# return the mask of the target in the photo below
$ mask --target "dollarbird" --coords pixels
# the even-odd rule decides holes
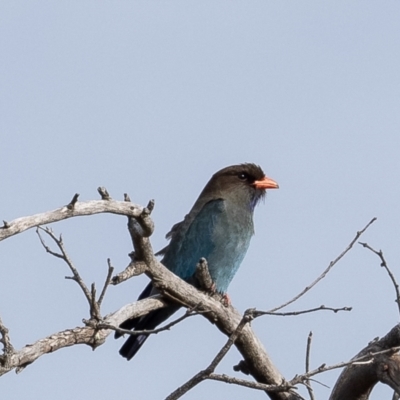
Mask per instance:
[[[237,271],[248,249],[250,240],[254,233],[253,214],[255,207],[265,195],[267,189],[275,189],[279,187],[275,181],[267,177],[259,166],[251,163],[245,163],[227,167],[215,173],[206,185],[190,211],[185,217],[183,221],[175,224],[165,237],[170,240],[169,245],[157,254],[164,255],[161,261],[164,266],[181,278],[192,283],[197,263],[202,258],[206,259],[215,290],[221,294],[226,295],[229,284]],[[124,329],[145,330],[151,330],[164,321],[181,307],[177,304],[172,303],[165,308],[153,311],[144,316],[127,320],[119,326]],[[134,356],[146,340],[148,335],[131,335],[120,349],[120,354],[128,360]],[[137,300],[146,298],[157,293],[151,281],[141,294]],[[116,333],[116,338],[122,335]]]

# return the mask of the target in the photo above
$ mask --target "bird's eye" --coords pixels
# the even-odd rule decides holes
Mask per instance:
[[[245,181],[249,180],[249,175],[247,173],[243,172],[242,172],[238,174],[238,178],[243,181]]]

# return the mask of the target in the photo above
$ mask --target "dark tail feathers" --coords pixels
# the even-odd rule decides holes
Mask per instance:
[[[179,309],[180,305],[176,304],[172,304],[164,308],[153,311],[146,315],[142,317],[130,320],[128,320],[121,324],[122,328],[132,329],[133,327],[135,331],[152,330],[167,319]],[[120,350],[120,355],[130,360],[134,356],[144,343],[149,335],[140,334],[138,335],[131,335],[126,341]]]
[[[119,352],[121,356],[127,359],[128,361],[134,357],[134,356],[145,342],[148,336],[144,335],[139,335],[137,336],[131,336],[129,337],[121,348]]]

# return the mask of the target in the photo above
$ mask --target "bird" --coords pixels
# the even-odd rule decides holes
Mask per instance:
[[[201,258],[206,258],[215,291],[226,297],[228,287],[244,258],[254,232],[253,214],[256,206],[265,196],[267,189],[279,189],[277,182],[266,176],[260,166],[252,163],[245,163],[226,167],[214,174],[204,188],[190,211],[181,222],[175,224],[165,237],[170,240],[168,245],[157,254],[163,256],[161,261],[164,266],[181,278],[193,284],[193,277],[197,264]],[[178,310],[180,305],[172,303],[165,308],[153,311],[144,316],[126,320],[119,326],[124,329],[137,330],[152,330]],[[147,339],[149,335],[130,335],[119,351],[120,355],[130,361]],[[150,282],[137,299],[140,300],[158,293]],[[115,337],[121,337],[122,333],[116,332]]]

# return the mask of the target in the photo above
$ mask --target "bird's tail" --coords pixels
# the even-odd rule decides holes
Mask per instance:
[[[120,355],[128,360],[132,359],[137,352],[139,350],[146,340],[148,336],[146,335],[140,335],[136,336],[130,336],[126,341],[119,351]]]
[[[147,331],[155,329],[160,324],[166,320],[180,308],[180,305],[176,304],[172,304],[164,308],[153,311],[142,317],[126,321],[120,326],[126,329],[130,329],[134,328],[134,331]],[[139,333],[138,335],[132,335],[129,337],[121,348],[119,353],[129,361],[137,353],[148,337],[148,334],[143,334]]]

